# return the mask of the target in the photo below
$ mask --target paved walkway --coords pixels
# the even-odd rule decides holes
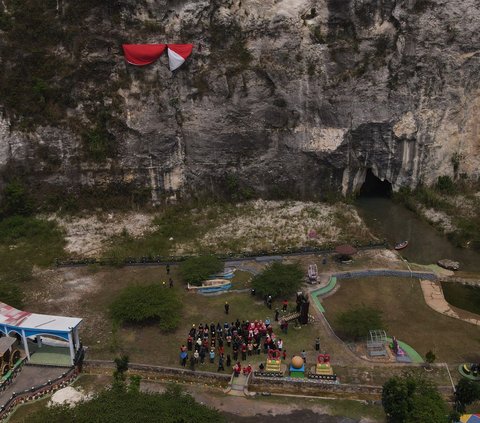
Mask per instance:
[[[65,368],[25,365],[9,387],[5,391],[0,394],[0,406],[3,406],[10,398],[14,392],[20,392],[34,386],[40,385],[61,376],[67,369]]]
[[[456,311],[452,309],[449,303],[445,300],[442,288],[440,282],[425,280],[420,281],[425,301],[429,307],[438,312],[444,315],[464,321],[475,325],[480,326],[480,320],[472,318],[464,318],[459,315]]]

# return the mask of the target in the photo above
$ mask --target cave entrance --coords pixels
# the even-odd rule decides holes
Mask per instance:
[[[386,180],[382,181],[376,176],[373,173],[371,168],[368,168],[366,175],[365,180],[361,188],[359,193],[360,197],[390,197],[392,194],[392,186],[390,182]]]

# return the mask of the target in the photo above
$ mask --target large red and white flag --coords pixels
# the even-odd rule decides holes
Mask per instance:
[[[191,54],[193,49],[193,44],[168,44],[168,49],[169,65],[171,72],[179,68]]]
[[[123,44],[124,55],[127,62],[133,65],[142,66],[150,64],[157,60],[161,56],[165,50],[167,44]]]

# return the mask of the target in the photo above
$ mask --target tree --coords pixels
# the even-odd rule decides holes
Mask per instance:
[[[362,305],[344,312],[339,315],[336,320],[336,326],[338,331],[346,338],[356,341],[367,336],[368,336],[370,330],[379,329],[386,329],[386,326],[382,319],[382,311]]]
[[[468,379],[462,378],[456,386],[455,397],[456,404],[455,405],[456,410],[462,413],[465,412],[467,406],[471,404],[480,399],[480,387],[478,383]]]
[[[118,381],[124,381],[125,379],[125,372],[128,370],[129,358],[126,354],[121,356],[114,359],[115,364],[116,368],[113,374],[115,380]]]
[[[429,381],[412,373],[408,373],[402,376],[395,376],[391,378],[383,385],[382,398],[382,403],[389,423],[449,423],[448,409],[447,405],[434,385]]]
[[[284,264],[275,262],[261,273],[255,276],[252,280],[252,285],[258,294],[263,295],[271,295],[273,298],[278,297],[286,297],[296,292],[300,289],[304,276],[302,269],[298,263],[292,264]]]
[[[83,423],[100,422],[104,423],[135,422],[139,423],[148,422],[177,423],[183,422],[194,423],[224,423],[225,419],[219,412],[204,405],[197,403],[192,396],[182,391],[177,385],[167,387],[166,392],[161,394],[140,392],[135,389],[123,389],[113,387],[102,391],[90,400],[82,402],[73,407],[65,406],[44,407],[43,409],[28,416],[29,423],[61,423],[68,422]]]
[[[425,358],[425,359],[427,363],[432,364],[436,359],[436,355],[430,350],[426,353]]]
[[[175,291],[156,284],[144,286],[138,285],[130,286],[121,291],[110,307],[110,314],[113,319],[120,323],[146,324],[156,322],[158,322],[161,329],[165,331],[175,330],[179,323],[182,304]]]
[[[180,270],[183,280],[188,283],[199,286],[207,278],[221,271],[223,267],[223,263],[219,259],[212,255],[203,255],[205,256],[192,257],[183,262],[180,266]]]

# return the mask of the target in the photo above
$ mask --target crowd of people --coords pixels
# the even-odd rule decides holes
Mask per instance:
[[[193,324],[189,331],[186,343],[180,347],[180,364],[185,367],[188,362],[192,371],[197,364],[203,365],[207,359],[212,363],[218,362],[218,371],[225,371],[225,366],[230,369],[233,363],[234,374],[237,375],[241,373],[248,374],[252,371],[252,366],[248,364],[242,368],[241,362],[249,360],[249,357],[263,353],[267,354],[269,350],[279,350],[284,361],[287,356],[283,340],[275,335],[270,320],[241,321],[238,319],[234,322],[221,324],[207,323]],[[285,324],[288,329],[288,322],[281,322],[282,331],[286,333]]]

